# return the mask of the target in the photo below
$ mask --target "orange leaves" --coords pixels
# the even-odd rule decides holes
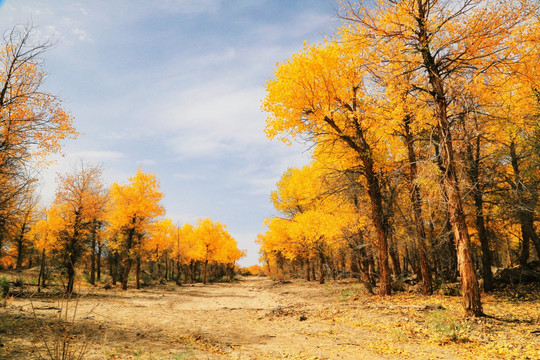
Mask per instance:
[[[207,261],[215,261],[219,263],[224,263],[228,264],[233,263],[245,256],[245,253],[239,250],[235,239],[231,237],[224,225],[219,222],[214,222],[209,218],[204,219],[199,219],[197,222],[197,226],[194,230],[192,235],[194,240],[196,251],[196,260]]]
[[[45,156],[59,152],[61,147],[60,141],[67,138],[74,138],[78,135],[73,126],[73,117],[61,108],[61,102],[53,95],[42,90],[45,73],[41,66],[40,55],[47,49],[47,45],[37,45],[31,44],[31,36],[32,30],[27,28],[23,29],[16,27],[5,39],[0,56],[0,115],[2,119],[0,123],[0,136],[4,145],[2,152],[10,158],[21,158],[29,155],[37,156],[39,161],[43,161]],[[5,165],[4,160],[0,165]]]
[[[279,65],[275,73],[275,79],[268,82],[266,87],[267,95],[263,102],[262,109],[269,113],[267,121],[266,133],[269,138],[307,135],[320,141],[340,135],[326,122],[327,117],[333,119],[341,128],[345,129],[342,123],[350,120],[344,113],[358,111],[356,100],[363,98],[365,69],[358,58],[349,52],[350,47],[337,42],[326,42],[319,45],[306,45],[300,53],[293,55],[291,59]]]
[[[356,211],[348,204],[342,201],[338,196],[330,194],[331,190],[326,185],[325,176],[329,176],[329,172],[320,162],[315,162],[300,169],[292,168],[288,170],[277,184],[278,190],[271,193],[275,208],[286,218],[276,217],[265,220],[269,229],[256,240],[261,246],[261,251],[266,254],[278,253],[289,261],[299,258],[310,258],[318,251],[336,243],[343,234],[344,228],[355,229],[358,223],[359,217]]]
[[[87,237],[91,231],[95,231],[96,225],[103,222],[105,207],[107,200],[107,195],[104,184],[101,179],[102,171],[99,167],[84,166],[80,169],[59,177],[55,200],[47,212],[47,223],[40,223],[38,229],[44,242],[51,234],[55,240],[57,249],[66,252],[81,252]]]
[[[169,252],[174,248],[174,240],[177,236],[177,229],[170,218],[165,218],[165,219],[157,221],[150,226],[148,232],[148,239],[142,246],[144,250],[143,255],[146,254],[149,259],[157,262],[164,253]]]
[[[130,183],[128,185],[112,184],[109,192],[110,200],[107,216],[110,227],[114,230],[121,231],[131,230],[139,232],[143,232],[158,217],[164,213],[164,209],[159,202],[163,197],[163,193],[159,191],[159,181],[154,174],[144,173],[140,167],[135,176],[128,179]]]

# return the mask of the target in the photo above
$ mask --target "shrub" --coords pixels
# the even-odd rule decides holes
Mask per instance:
[[[452,341],[453,342],[464,340],[465,329],[463,325],[447,310],[442,309],[438,309],[431,312],[426,315],[426,321],[428,325],[435,334],[437,339],[442,342]]]
[[[2,299],[8,295],[10,288],[10,283],[8,278],[4,277],[0,277],[0,299]]]

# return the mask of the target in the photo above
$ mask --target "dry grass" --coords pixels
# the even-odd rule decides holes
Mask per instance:
[[[298,280],[279,285],[266,278],[248,278],[233,284],[171,286],[126,291],[87,288],[80,291],[86,294],[80,299],[71,330],[75,335],[72,346],[82,346],[85,334],[92,334],[92,344],[83,358],[89,359],[358,359],[359,354],[366,359],[536,359],[540,348],[540,316],[538,289],[525,288],[484,296],[484,305],[488,318],[470,319],[463,317],[459,297],[436,295],[428,297],[401,292],[391,297],[368,296],[361,285],[349,282],[321,285]],[[42,341],[36,341],[34,315],[46,326],[52,325],[58,315],[57,299],[46,294],[33,298],[34,312],[28,295],[32,288],[20,292],[21,296],[9,299],[6,307],[0,310],[0,359],[39,359],[36,349],[43,350]]]

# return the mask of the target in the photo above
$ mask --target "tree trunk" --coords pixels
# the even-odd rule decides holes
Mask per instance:
[[[320,259],[319,266],[320,264],[319,269],[320,274],[319,283],[324,285],[325,281],[324,267],[325,261],[325,257],[323,252],[321,251],[319,251],[319,261]]]
[[[123,249],[122,258],[123,256],[122,263],[122,280],[121,278],[122,286],[122,290],[127,290],[127,285],[131,268],[133,263],[132,252],[134,247],[135,237],[137,235],[134,228],[130,228],[127,233],[127,239],[125,248]],[[135,223],[136,219],[132,218],[132,223]]]
[[[23,244],[23,240],[24,238],[22,233],[17,239],[17,254],[16,265],[15,269],[19,272],[22,270],[23,256],[24,247]]]
[[[138,256],[136,258],[136,289],[140,289],[140,282],[141,264],[141,258],[142,257]]]
[[[176,263],[177,274],[176,275],[176,283],[177,285],[181,285],[181,266],[180,261],[177,260]]]
[[[45,287],[45,269],[46,253],[44,248],[42,251],[42,252],[40,268],[40,272],[39,272],[37,284],[38,284],[38,292],[41,292],[41,288],[44,287]]]
[[[169,278],[169,275],[170,271],[169,264],[168,253],[165,253],[165,276],[166,282]]]
[[[443,142],[442,153],[443,163],[445,168],[443,174],[443,183],[447,197],[447,205],[455,241],[456,245],[458,265],[461,283],[462,293],[462,302],[467,316],[482,316],[483,314],[479,287],[471,257],[471,245],[464,213],[462,203],[457,175],[453,158],[454,154],[448,124],[446,121],[446,116],[441,116],[442,119],[439,123],[439,131],[442,135]],[[444,110],[444,115],[446,115],[446,104],[444,100],[438,106]]]
[[[375,170],[374,161],[371,147],[365,137],[364,131],[355,115],[352,116],[355,132],[354,138],[347,135],[336,123],[333,119],[327,116],[324,120],[336,131],[342,141],[343,141],[352,149],[356,152],[363,166],[363,174],[367,184],[367,188],[371,207],[371,216],[377,240],[379,269],[380,269],[380,284],[379,295],[391,295],[391,281],[388,254],[388,224],[385,218],[382,203],[382,195],[379,176]],[[352,111],[356,111],[356,105],[354,102]]]
[[[66,295],[70,296],[73,292],[75,276],[75,269],[73,263],[70,258],[70,261],[67,262],[66,267],[68,277],[68,281],[66,289]]]
[[[454,156],[453,142],[450,126],[448,122],[447,101],[443,80],[437,63],[431,52],[430,36],[426,27],[427,21],[427,9],[419,1],[418,16],[418,24],[419,48],[428,77],[434,102],[437,120],[437,131],[441,147],[443,184],[447,197],[447,206],[453,231],[457,249],[458,267],[460,275],[462,294],[462,303],[467,316],[482,316],[483,312],[479,287],[471,257],[470,241],[462,201]]]
[[[206,259],[204,263],[203,281],[203,284],[206,284],[207,282],[207,271],[208,263],[208,259]]]
[[[401,264],[399,260],[399,255],[394,241],[392,236],[389,236],[389,253],[392,265],[393,272],[396,279],[401,276],[402,273]]]
[[[96,261],[97,269],[97,281],[100,282],[101,280],[101,259],[102,255],[103,245],[101,241],[98,241],[97,262]]]
[[[116,286],[118,277],[118,253],[115,251],[109,254],[109,272],[112,279],[112,285]]]
[[[522,247],[520,257],[520,263],[522,267],[527,268],[530,254],[530,242],[534,243],[539,259],[540,257],[540,241],[534,227],[534,216],[537,200],[536,194],[527,194],[521,175],[519,167],[519,161],[514,141],[512,141],[509,149],[510,151],[511,163],[514,174],[514,185],[517,195],[517,212],[522,234]]]
[[[457,281],[457,277],[459,273],[458,267],[457,250],[456,242],[454,236],[453,230],[449,220],[445,224],[445,230],[447,234],[446,238],[443,245],[448,251],[448,264],[445,270],[446,278],[449,282],[453,282]],[[447,219],[451,218],[450,217],[447,210]]]
[[[124,260],[122,262],[122,275],[121,282],[122,290],[127,290],[127,286],[130,272],[132,264],[132,260],[129,256],[125,256]]]
[[[371,281],[368,274],[364,271],[363,271],[361,263],[360,255],[355,251],[352,256],[351,261],[351,271],[354,277],[358,279],[358,281],[364,285],[369,293],[372,294],[374,293]]]
[[[21,227],[20,233],[17,239],[17,251],[16,268],[17,272],[22,270],[22,266],[24,253],[24,236],[26,232],[28,218],[30,214],[31,213],[27,212],[25,214],[25,219]]]
[[[475,211],[475,224],[481,246],[482,252],[482,271],[484,282],[484,291],[488,292],[492,291],[494,286],[493,281],[493,275],[491,270],[492,262],[491,249],[490,251],[488,236],[484,220],[483,207],[483,197],[481,192],[479,192],[474,194]]]
[[[309,258],[306,258],[306,279],[308,282],[311,281],[310,272],[310,263]]]
[[[3,233],[3,229],[0,228],[0,260],[3,256],[2,252],[3,248],[3,242],[4,238]],[[3,270],[3,266],[1,261],[0,264],[0,270]]]
[[[228,266],[229,274],[229,279],[231,282],[234,281],[235,275],[235,264],[233,263],[226,265]]]
[[[383,215],[382,198],[379,180],[373,168],[373,160],[369,157],[365,156],[364,160],[365,175],[368,185],[368,193],[370,198],[372,218],[373,223],[377,237],[378,254],[378,258],[380,274],[380,282],[379,295],[391,295],[391,283],[389,266],[387,233],[386,222]]]
[[[95,233],[94,233],[92,234],[91,235],[91,250],[90,248],[91,254],[91,266],[90,279],[90,283],[91,285],[95,285],[96,273],[96,240]]]
[[[414,140],[413,135],[410,129],[411,117],[406,115],[404,122],[405,141],[407,146],[407,151],[409,164],[410,197],[413,211],[416,233],[416,251],[419,259],[422,282],[422,292],[426,295],[432,294],[433,290],[431,276],[427,254],[427,248],[426,243],[427,239],[422,211],[422,201],[419,187],[417,183],[418,177],[418,171],[416,153],[414,146]]]
[[[522,235],[522,250],[520,256],[520,263],[522,267],[527,268],[530,254],[530,242],[534,245],[538,256],[540,259],[540,242],[538,236],[534,227],[534,213],[527,211],[519,211],[519,218]]]
[[[480,136],[477,136],[476,140],[475,149],[473,150],[471,142],[469,140],[467,147],[467,155],[469,162],[468,176],[471,182],[475,211],[475,225],[482,251],[482,271],[484,282],[484,291],[488,292],[493,289],[493,275],[491,270],[492,262],[491,252],[489,246],[488,232],[487,232],[484,219],[483,202],[483,193],[480,182]]]

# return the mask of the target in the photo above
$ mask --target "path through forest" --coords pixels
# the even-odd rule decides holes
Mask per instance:
[[[276,283],[267,278],[250,277],[231,284],[168,286],[123,292],[119,290],[89,290],[77,303],[77,319],[71,331],[80,337],[89,336],[92,340],[81,341],[90,347],[86,359],[398,359],[402,358],[423,359],[463,359],[466,353],[474,359],[474,353],[466,349],[477,345],[469,339],[460,344],[458,339],[449,339],[453,334],[442,332],[439,340],[427,336],[430,315],[438,310],[429,306],[408,304],[419,297],[382,299],[377,296],[362,295],[360,284],[348,283],[321,285],[297,280],[292,283]],[[37,358],[34,344],[38,331],[32,318],[32,305],[28,298],[12,298],[0,313],[1,320],[6,324],[0,339],[4,344],[0,349],[0,358]],[[41,328],[47,332],[60,306],[57,300],[35,297],[32,301]],[[451,298],[444,308],[455,306],[459,312],[459,298]],[[423,300],[432,303],[445,299],[434,297]],[[490,323],[467,323],[467,326],[486,326]],[[36,340],[43,353],[43,340]],[[54,343],[54,337],[48,337],[49,344]],[[445,319],[439,320],[445,326]]]

